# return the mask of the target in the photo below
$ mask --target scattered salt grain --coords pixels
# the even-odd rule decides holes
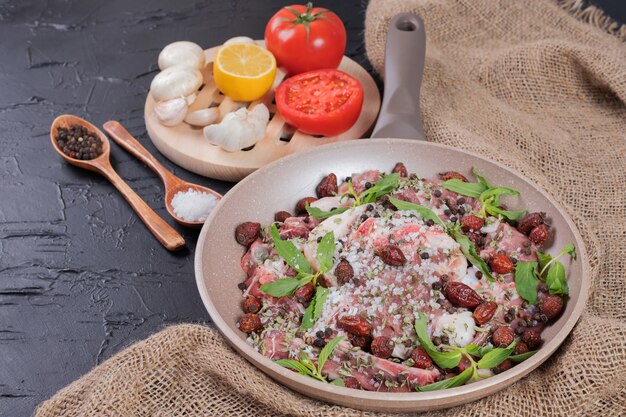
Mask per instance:
[[[204,192],[200,192],[190,188],[185,191],[180,191],[175,194],[171,202],[173,210],[176,216],[186,221],[192,222],[203,221],[207,218],[219,200],[212,194]]]

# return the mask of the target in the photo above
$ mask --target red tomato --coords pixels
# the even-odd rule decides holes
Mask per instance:
[[[359,116],[363,102],[363,90],[358,80],[346,73],[333,69],[324,69],[299,74],[287,79],[276,88],[275,98],[278,111],[285,121],[303,132],[315,135],[334,136],[347,130],[355,123]]]
[[[344,54],[346,45],[346,32],[343,23],[335,13],[323,8],[313,8],[311,2],[306,5],[296,5],[283,7],[271,18],[266,27],[265,34],[265,40],[266,46],[276,58],[279,67],[283,67],[291,75],[313,70],[325,68],[337,68]]]

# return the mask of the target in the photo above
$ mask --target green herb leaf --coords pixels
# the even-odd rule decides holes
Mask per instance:
[[[460,362],[462,357],[462,353],[460,349],[456,349],[451,351],[441,352],[435,346],[428,335],[426,317],[423,313],[417,311],[415,322],[415,330],[420,344],[426,351],[433,361],[440,367],[444,369],[448,369],[456,367]]]
[[[339,336],[328,342],[320,352],[318,359],[318,371],[320,375],[324,365],[336,347],[344,338],[344,336]]]
[[[319,274],[324,274],[331,270],[333,266],[334,262],[335,243],[334,232],[330,231],[323,236],[317,248],[316,254],[316,258],[320,264],[319,269]]]
[[[550,268],[546,276],[546,284],[549,289],[549,293],[552,294],[567,295],[569,292],[566,276],[565,269],[562,263],[558,261],[554,261],[553,265]]]
[[[550,254],[537,251],[536,254],[538,260],[539,270],[541,271],[551,262],[553,258]]]
[[[328,296],[330,289],[318,286],[314,297],[306,309],[302,319],[301,326],[299,326],[303,329],[308,329],[312,327],[319,318],[322,312],[322,310]]]
[[[417,391],[423,392],[439,390],[460,386],[466,383],[470,379],[474,372],[474,367],[471,366],[466,369],[460,374],[452,378],[447,379],[431,384],[420,387],[416,387]]]
[[[442,182],[439,185],[449,190],[465,196],[471,197],[477,199],[484,193],[487,189],[486,185],[480,182],[477,183],[465,182],[455,178]]]
[[[535,304],[537,300],[537,288],[538,280],[535,273],[538,263],[536,262],[517,262],[515,270],[515,283],[517,291],[522,298],[531,304]]]
[[[313,376],[311,372],[308,368],[298,361],[291,359],[280,359],[275,361],[277,364],[286,368],[294,370],[303,375],[312,377]]]
[[[534,350],[521,354],[509,356],[509,358],[508,359],[515,363],[518,363],[524,361],[534,355],[537,351],[538,350]]]
[[[345,384],[343,380],[344,379],[338,378],[333,380],[330,383],[333,385],[339,386],[341,387],[345,387]]]
[[[364,204],[370,203],[375,201],[379,198],[391,192],[397,188],[399,184],[400,180],[400,173],[392,173],[381,178],[378,182],[368,189],[362,192],[359,197],[363,205]]]
[[[300,363],[310,370],[313,374],[317,373],[317,369],[314,364],[304,350],[300,350]]]
[[[340,214],[348,210],[351,207],[339,207],[334,209],[330,211],[324,211],[316,207],[311,207],[307,201],[306,205],[306,209],[309,215],[319,220],[323,220],[332,216]]]
[[[472,167],[472,172],[480,184],[484,185],[485,189],[493,188],[493,186],[489,183],[487,179],[478,173],[477,169],[474,167],[473,169]]]
[[[494,349],[493,347],[488,346],[478,347],[477,345],[473,344],[469,344],[464,348],[467,353],[473,356],[480,357],[482,358],[484,355]]]
[[[276,280],[260,287],[260,290],[269,295],[275,297],[291,296],[298,288],[307,284],[313,279],[313,275],[308,274],[298,277],[289,277]]]
[[[518,210],[514,211],[504,210],[498,207],[488,204],[485,207],[486,212],[494,216],[499,217],[504,217],[510,220],[514,220],[519,221],[528,212],[525,210]]]
[[[393,197],[389,197],[389,201],[399,210],[405,210],[416,211],[420,216],[424,220],[432,220],[436,223],[444,226],[444,224],[437,214],[427,207],[412,203],[400,200]]]
[[[518,341],[514,340],[510,345],[505,348],[495,348],[484,354],[484,355],[477,363],[477,367],[480,369],[490,369],[496,367],[509,357],[513,351]]]
[[[495,281],[495,280],[490,271],[487,264],[478,254],[474,245],[468,237],[460,231],[458,224],[448,229],[448,232],[453,239],[459,244],[462,252],[469,261],[476,267],[491,281]]]
[[[273,240],[275,248],[279,255],[286,261],[288,265],[295,269],[296,271],[309,274],[313,274],[313,269],[308,261],[301,251],[290,241],[281,239],[275,223],[270,230],[270,235]]]
[[[494,187],[486,190],[481,194],[479,198],[481,202],[485,202],[491,200],[493,206],[499,206],[499,197],[503,195],[519,195],[518,191],[511,188],[503,187]]]
[[[575,249],[575,247],[573,243],[568,243],[570,244],[565,245],[561,251],[562,254],[567,253],[565,254],[569,254],[572,259],[575,260],[576,260],[577,256]]]

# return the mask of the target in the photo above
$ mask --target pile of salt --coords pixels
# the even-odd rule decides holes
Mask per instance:
[[[173,210],[176,216],[186,221],[192,222],[205,221],[208,216],[219,200],[212,194],[204,192],[200,192],[190,188],[185,191],[180,191],[175,194],[171,202]]]

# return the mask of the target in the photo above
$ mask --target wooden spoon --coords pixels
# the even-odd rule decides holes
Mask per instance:
[[[185,245],[183,237],[148,206],[117,173],[111,165],[109,160],[110,152],[110,144],[106,136],[96,127],[84,119],[71,115],[61,115],[54,120],[51,126],[50,137],[53,147],[67,162],[75,166],[100,173],[116,187],[148,228],[164,247],[171,251],[182,249]],[[89,131],[97,133],[102,142],[102,153],[94,159],[88,160],[81,160],[69,157],[58,146],[56,139],[58,128],[69,128],[73,125],[81,125]]]
[[[205,221],[188,221],[177,216],[174,211],[171,203],[174,196],[180,191],[186,191],[190,188],[198,192],[208,193],[213,195],[219,200],[223,196],[210,188],[187,182],[179,178],[160,164],[119,122],[115,121],[107,121],[103,126],[104,130],[112,137],[115,142],[142,161],[156,173],[160,176],[164,184],[165,192],[165,202],[166,208],[169,213],[176,221],[185,226],[192,227],[201,227]]]

